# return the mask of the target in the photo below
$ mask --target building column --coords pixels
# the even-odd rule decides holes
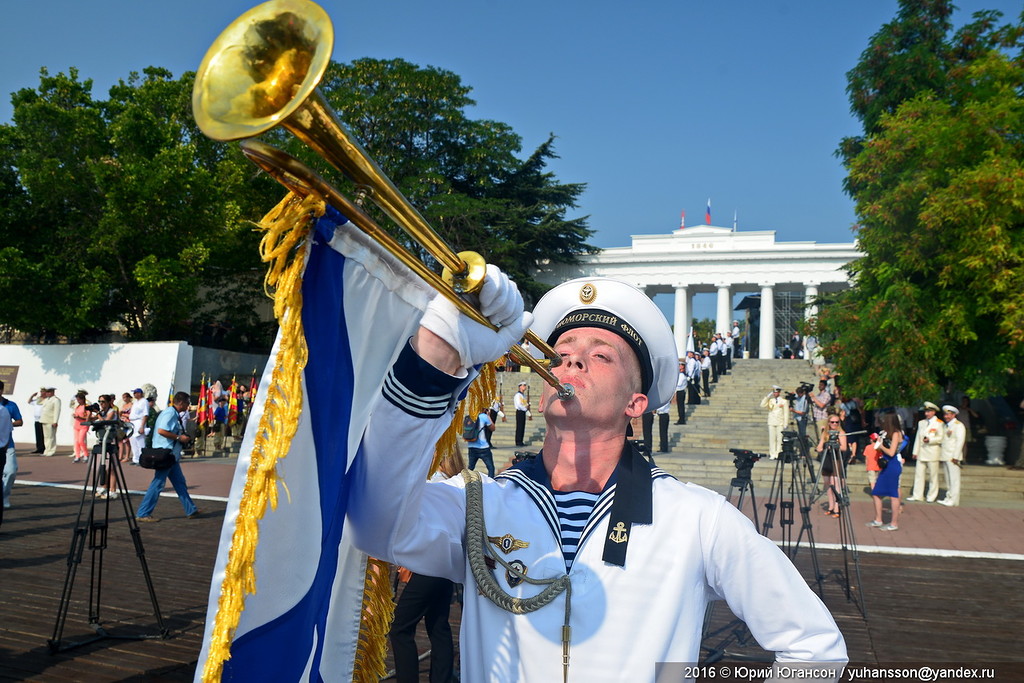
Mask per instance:
[[[676,286],[675,291],[673,328],[677,351],[680,358],[685,357],[687,340],[692,322],[691,303],[691,295],[686,286]]]
[[[818,296],[818,288],[817,284],[805,284],[805,296],[804,300],[805,306],[805,320],[809,320],[817,315],[817,306],[813,304],[814,299]]]
[[[714,331],[723,333],[731,329],[732,311],[731,290],[731,286],[727,284],[720,284],[715,286],[717,287],[717,304],[716,327]]]
[[[761,284],[760,312],[759,347],[758,357],[762,359],[770,359],[774,358],[775,325],[774,320],[774,290],[772,284]]]

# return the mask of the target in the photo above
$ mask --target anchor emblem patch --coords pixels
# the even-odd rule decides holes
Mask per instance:
[[[620,521],[615,526],[609,536],[609,540],[610,540],[616,543],[625,543],[628,539],[628,534],[624,523]]]

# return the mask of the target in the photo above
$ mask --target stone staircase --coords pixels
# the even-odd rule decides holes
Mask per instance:
[[[760,407],[760,402],[771,390],[772,384],[781,386],[784,392],[794,391],[801,381],[816,383],[817,379],[810,365],[802,360],[747,359],[734,361],[732,371],[719,379],[719,383],[711,385],[712,393],[710,398],[704,398],[701,405],[689,407],[688,424],[677,428],[682,431],[678,449],[683,453],[713,453],[722,451],[728,454],[729,448],[743,448],[762,453],[767,449],[766,410]]]

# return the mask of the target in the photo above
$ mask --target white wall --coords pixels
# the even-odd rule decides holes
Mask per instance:
[[[190,391],[192,363],[192,348],[185,342],[146,342],[121,344],[46,345],[0,345],[0,364],[19,367],[13,394],[9,385],[5,388],[6,396],[18,404],[25,420],[24,427],[14,429],[16,442],[35,443],[33,410],[27,403],[28,397],[42,386],[53,386],[63,406],[57,433],[57,444],[69,446],[73,443],[71,409],[67,407],[79,388],[88,391],[88,402],[95,403],[99,394],[112,393],[120,405],[120,395],[148,382],[158,388],[157,407],[165,407],[170,391]]]

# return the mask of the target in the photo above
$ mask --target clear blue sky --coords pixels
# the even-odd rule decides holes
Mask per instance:
[[[689,225],[703,224],[706,199],[712,198],[713,224],[730,227],[736,210],[739,230],[775,229],[779,240],[851,241],[855,219],[851,202],[842,191],[843,170],[833,154],[841,137],[859,133],[845,94],[845,73],[856,63],[870,36],[895,16],[897,0],[738,0],[731,2],[667,0],[627,3],[598,0],[521,0],[515,3],[327,0],[322,3],[336,24],[335,60],[396,57],[453,71],[470,87],[477,106],[471,115],[506,122],[523,137],[524,157],[554,132],[559,159],[551,167],[561,180],[588,184],[578,213],[589,215],[595,244],[604,247],[629,245],[629,236],[676,230],[683,209]],[[111,84],[148,65],[164,66],[177,75],[197,67],[209,44],[226,24],[257,2],[248,0],[94,1],[38,0],[4,3],[5,34],[0,46],[0,122],[11,119],[9,92],[37,85],[40,66],[54,73],[77,65],[83,78],[94,79],[94,96],[104,99]],[[1022,9],[1020,0],[960,0],[955,22],[959,26],[979,9],[1000,9],[1012,20]]]

